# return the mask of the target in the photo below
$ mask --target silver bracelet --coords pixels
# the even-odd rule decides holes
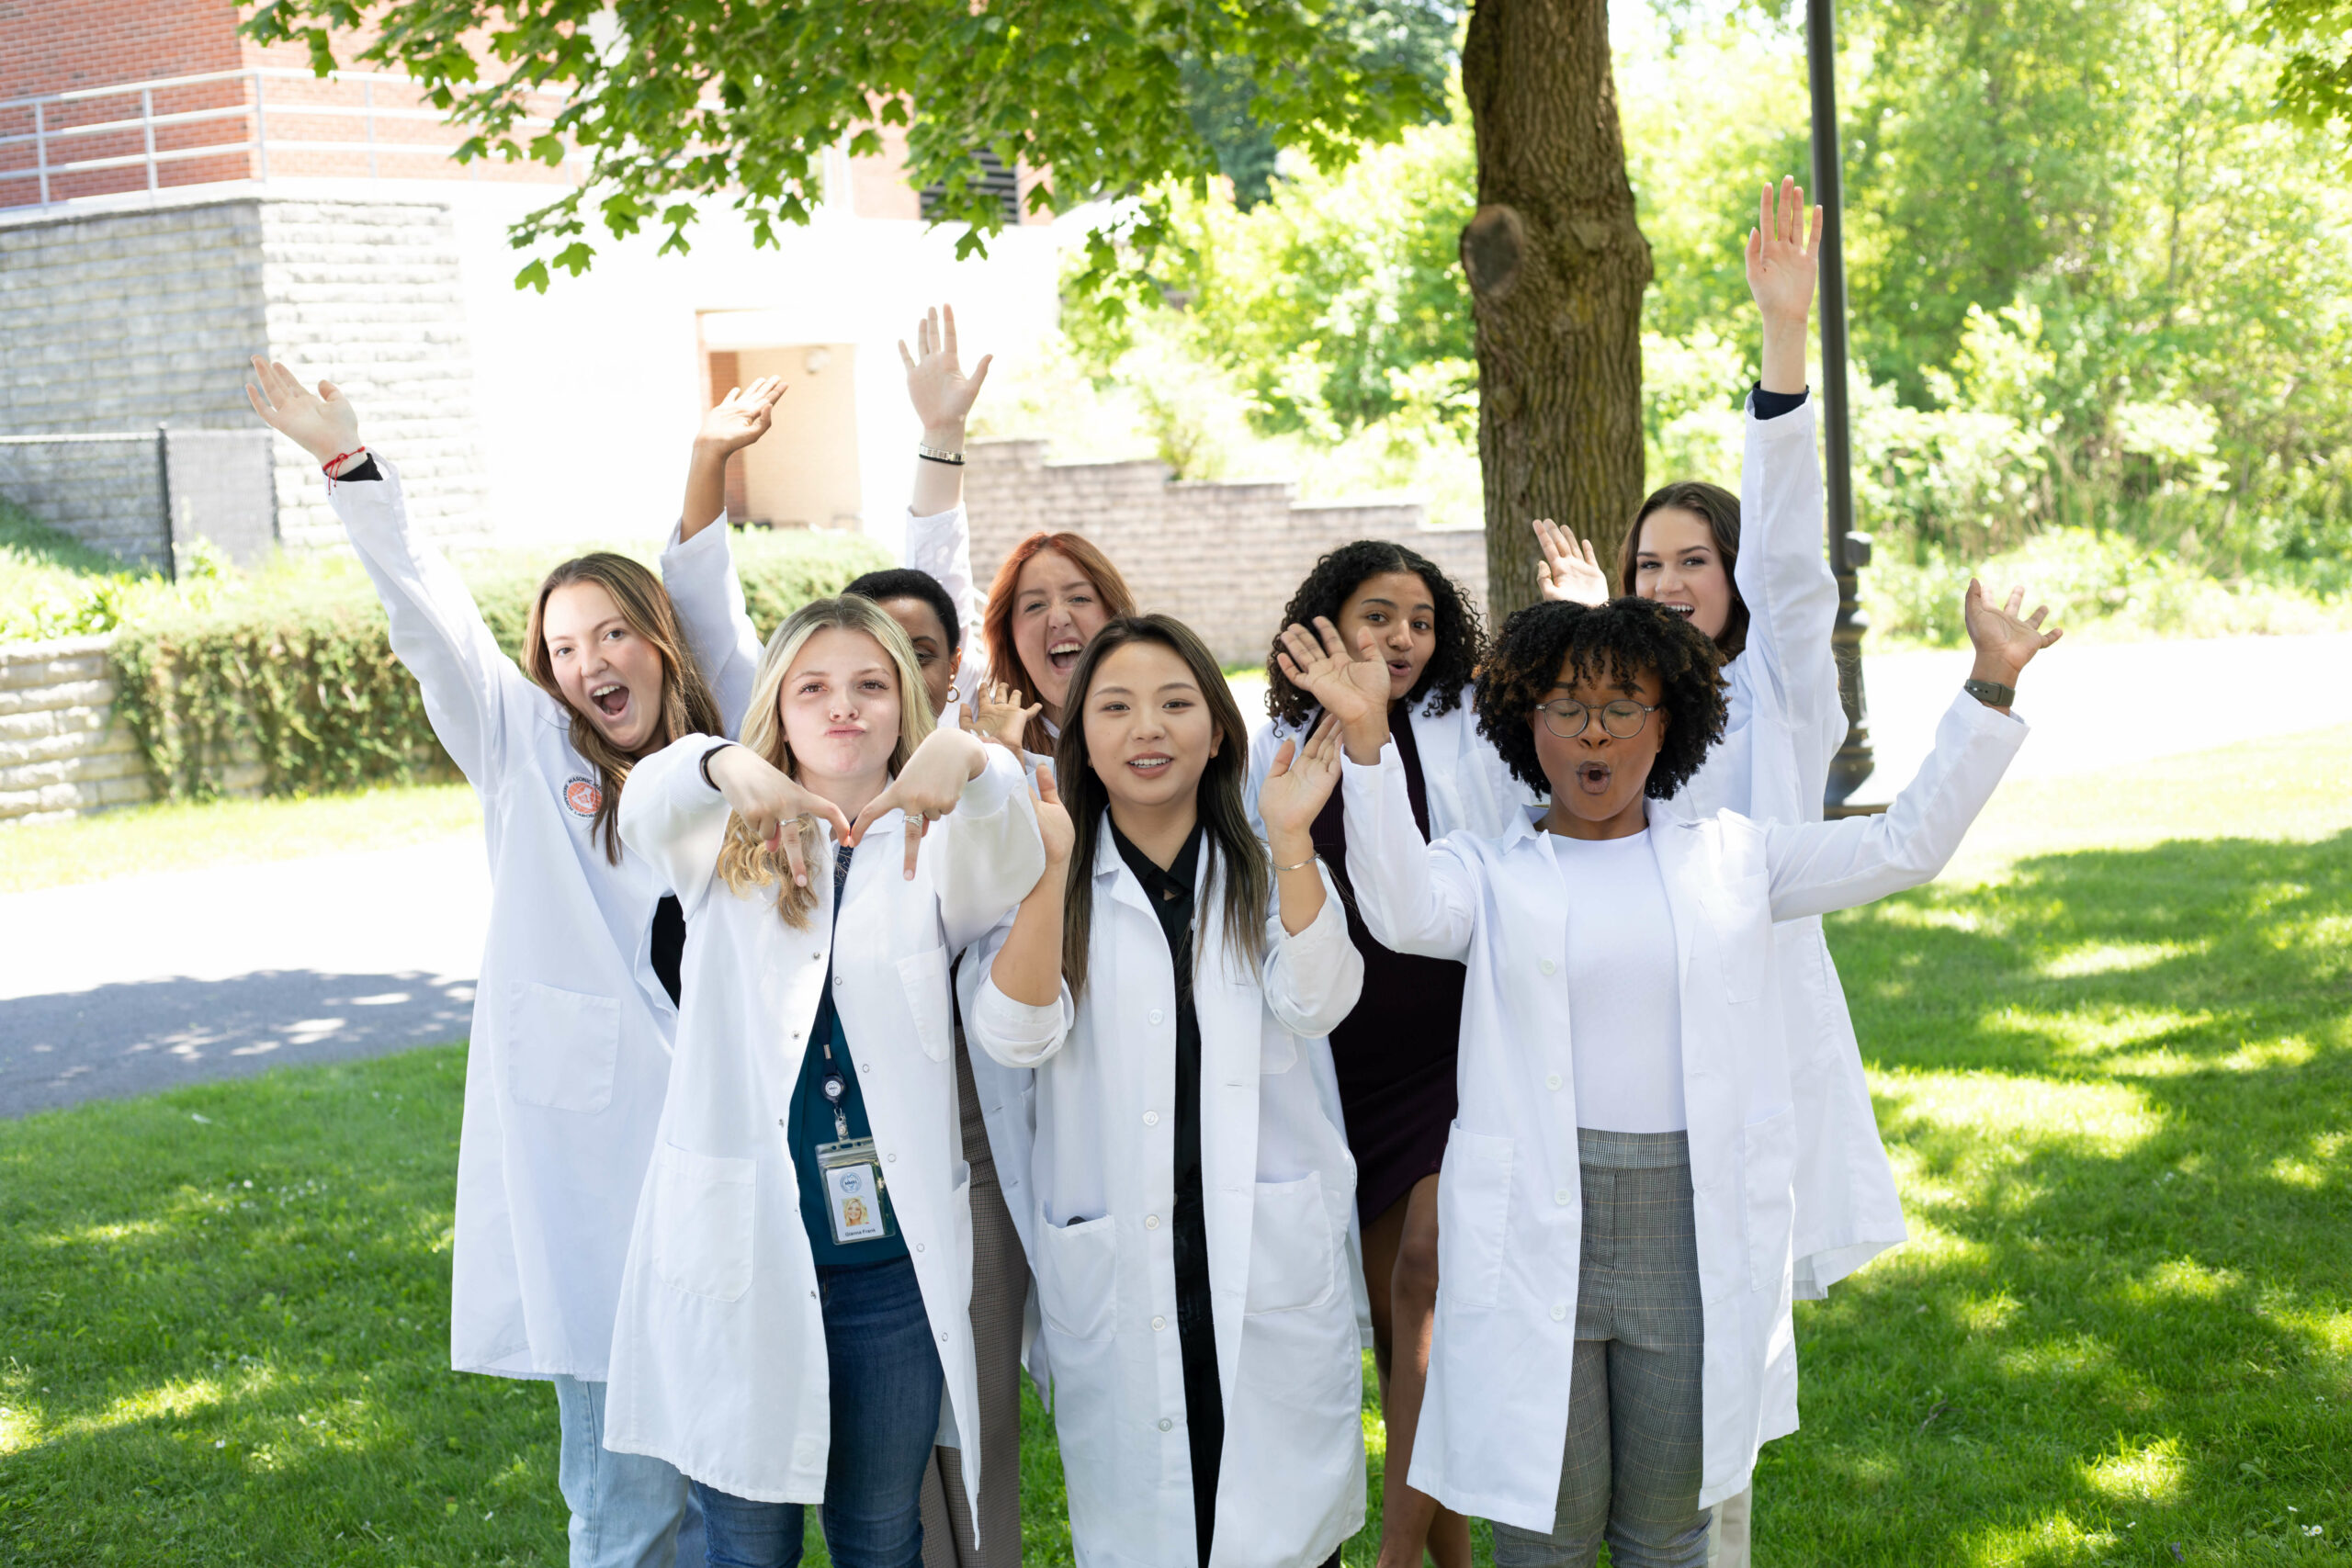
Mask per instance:
[[[964,466],[966,461],[965,454],[961,451],[952,451],[932,447],[926,444],[919,442],[917,448],[919,458],[952,466]]]
[[[1279,872],[1291,872],[1313,866],[1319,859],[1319,855],[1312,855],[1306,860],[1289,865],[1278,865],[1274,868]]]

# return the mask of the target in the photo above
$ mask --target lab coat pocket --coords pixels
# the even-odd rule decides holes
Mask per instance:
[[[1049,1326],[1058,1334],[1077,1340],[1107,1337],[1116,1325],[1116,1254],[1114,1220],[1108,1215],[1061,1226],[1047,1224],[1038,1226],[1039,1253],[1036,1276],[1041,1311]]]
[[[507,1090],[516,1103],[585,1113],[604,1111],[612,1097],[620,1034],[620,1004],[616,998],[573,992],[537,983],[525,983],[513,992],[505,1042]]]
[[[1479,1309],[1493,1308],[1498,1302],[1509,1219],[1514,1148],[1512,1139],[1466,1132],[1458,1121],[1453,1123],[1442,1164],[1440,1195],[1441,1292],[1456,1306]]]
[[[920,1043],[926,1055],[934,1061],[947,1061],[952,1048],[953,1016],[950,1000],[948,955],[944,948],[933,948],[899,960],[897,968]]]
[[[1750,1291],[1776,1289],[1791,1267],[1793,1216],[1793,1175],[1796,1143],[1794,1110],[1787,1109],[1746,1126],[1743,1134],[1744,1225],[1747,1236]]]
[[[1320,1305],[1329,1300],[1340,1284],[1339,1251],[1319,1172],[1311,1171],[1305,1177],[1289,1182],[1256,1184],[1244,1313],[1253,1314],[1301,1310]]]
[[[757,1163],[752,1159],[710,1156],[663,1143],[656,1152],[651,1236],[655,1269],[665,1284],[683,1292],[725,1302],[736,1301],[746,1292],[752,1278]]]

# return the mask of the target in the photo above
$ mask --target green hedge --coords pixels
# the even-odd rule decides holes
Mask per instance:
[[[356,558],[340,555],[285,561],[209,599],[163,605],[121,626],[112,649],[118,682],[117,709],[131,728],[158,798],[209,798],[225,791],[239,768],[257,764],[264,793],[307,794],[453,775],[455,770],[431,733],[416,682],[390,653],[385,615]],[[890,560],[882,547],[859,535],[738,533],[734,550],[752,617],[763,636],[798,605]],[[521,648],[532,593],[547,569],[566,552],[540,550],[481,556],[461,563],[461,570],[494,636],[511,655]],[[636,545],[626,552],[650,560],[650,551]]]

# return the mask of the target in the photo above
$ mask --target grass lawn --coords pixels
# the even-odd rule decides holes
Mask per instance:
[[[2007,788],[1946,882],[1832,923],[1916,1239],[1798,1315],[1805,1428],[1768,1449],[1758,1479],[1758,1561],[1781,1565],[2251,1563],[2338,1557],[2352,1523],[2352,729]],[[463,1057],[454,1046],[0,1122],[0,1564],[561,1563],[565,1551],[548,1390],[447,1371],[447,1249]],[[1069,1562],[1050,1426],[1033,1406],[1024,1464],[1030,1562]],[[1346,1561],[1371,1563],[1370,1529]]]
[[[306,856],[362,848],[389,848],[480,829],[478,797],[463,782],[382,787],[355,794],[142,806],[50,823],[0,829],[0,895],[128,875]]]

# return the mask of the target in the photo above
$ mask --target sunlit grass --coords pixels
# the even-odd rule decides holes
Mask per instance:
[[[295,798],[237,799],[201,804],[174,803],[126,808],[59,822],[0,829],[0,895],[116,877],[305,857],[332,852],[392,848],[480,829],[479,802],[469,786],[459,783],[383,787],[357,793]]]
[[[2352,730],[2003,791],[1965,863],[1939,885],[1830,923],[1915,1239],[1798,1314],[1804,1428],[1768,1448],[1758,1479],[1757,1562],[1813,1568],[2272,1562],[2338,1556],[2352,1525]],[[220,1085],[0,1124],[0,1564],[562,1563],[552,1401],[544,1388],[450,1373],[446,1364],[450,1197],[464,1057],[457,1047]],[[1051,1422],[1030,1402],[1023,1451],[1028,1562],[1071,1561]],[[1373,1562],[1385,1433],[1367,1409],[1374,1506],[1346,1562]]]

